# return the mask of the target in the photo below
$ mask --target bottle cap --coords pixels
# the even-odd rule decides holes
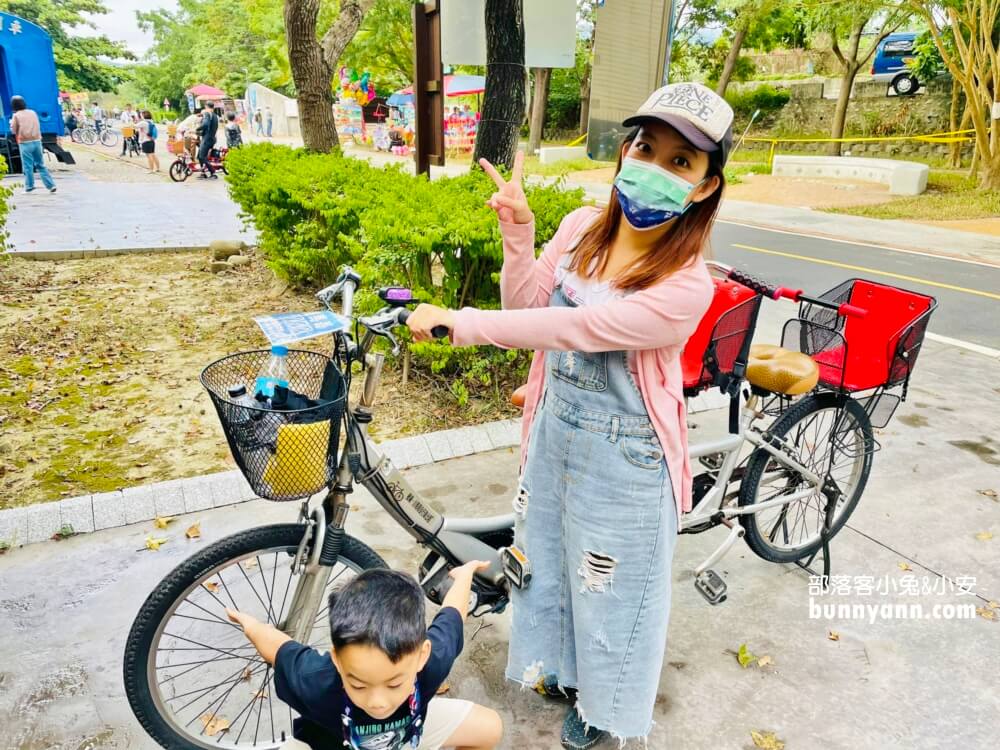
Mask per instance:
[[[245,386],[241,385],[232,385],[227,390],[228,395],[233,399],[237,398],[246,394],[246,390]]]
[[[275,345],[271,347],[271,353],[278,356],[286,356],[288,353],[288,347],[279,345]]]

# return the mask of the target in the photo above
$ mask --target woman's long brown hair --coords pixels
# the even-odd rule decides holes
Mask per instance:
[[[710,154],[710,162],[706,177],[717,176],[721,184],[709,197],[693,205],[677,219],[661,241],[634,266],[613,281],[618,289],[645,289],[685,266],[707,246],[712,225],[719,208],[725,182],[723,169],[715,152]],[[599,276],[607,266],[610,245],[618,230],[623,214],[617,196],[617,189],[613,187],[610,199],[602,215],[586,232],[576,247],[571,252],[570,269],[585,277]],[[637,134],[638,130],[629,134],[623,141],[619,152],[615,175],[620,171],[626,144],[631,144]]]

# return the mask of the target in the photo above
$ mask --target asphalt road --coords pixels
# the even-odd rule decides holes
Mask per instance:
[[[712,246],[715,258],[779,285],[794,288],[813,294],[821,293],[851,278],[864,278],[931,295],[937,299],[938,307],[931,320],[929,331],[939,335],[1000,350],[1000,267],[977,262],[953,259],[937,256],[746,226],[719,220],[713,233]],[[790,318],[795,310],[789,306]]]

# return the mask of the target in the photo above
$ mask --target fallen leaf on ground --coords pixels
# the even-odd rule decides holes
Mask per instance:
[[[757,666],[762,667],[767,666],[773,664],[773,658],[769,655],[765,655],[757,658]]]
[[[772,732],[763,732],[755,730],[751,730],[751,735],[754,745],[762,750],[783,750],[785,743],[781,740]]]
[[[835,631],[829,631],[828,634],[828,639],[834,641],[839,641],[840,637],[839,633]]]
[[[228,720],[215,715],[206,713],[200,717],[204,726],[205,734],[210,737],[214,736],[217,734],[228,730],[230,726]]]
[[[207,590],[213,593],[217,592],[220,586],[216,583],[210,581],[203,584],[203,587]]]
[[[250,667],[246,667],[241,676],[242,681],[249,681],[253,678],[253,673]]]
[[[976,608],[976,613],[983,618],[987,620],[994,621],[998,620],[997,611],[993,609],[985,607]]]
[[[266,689],[262,688],[254,695],[253,700],[266,700],[269,696]]]
[[[259,565],[256,559],[250,559],[243,562],[242,565],[245,570],[253,569],[259,567]]]
[[[201,537],[200,522],[197,522],[188,528],[184,535],[189,539],[198,539]]]
[[[169,524],[176,520],[176,517],[172,517],[168,516],[164,517],[159,517],[159,516],[154,519],[154,527],[161,529],[166,529]]]
[[[1000,602],[994,601],[990,600],[992,601],[988,601],[986,606],[991,609],[1000,609]]]
[[[898,568],[904,571],[911,571],[912,569],[908,563],[904,562],[900,562],[896,564],[900,567]]]
[[[993,533],[988,531],[984,531],[976,534],[975,536],[977,540],[983,541],[987,541],[993,538]]]
[[[450,683],[442,683],[435,694],[440,695],[447,694],[450,690]]]
[[[756,656],[749,652],[745,643],[740,645],[737,655],[738,662],[744,669],[756,660]]]
[[[998,499],[998,494],[996,490],[990,489],[982,489],[977,491],[978,493],[986,497],[996,500]]]
[[[168,538],[155,538],[151,536],[147,536],[145,540],[145,545],[146,549],[157,551],[161,545],[168,542]]]

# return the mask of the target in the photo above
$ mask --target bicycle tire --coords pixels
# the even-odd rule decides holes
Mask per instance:
[[[172,180],[176,182],[184,182],[190,174],[190,171],[182,160],[175,160],[170,166],[168,171]]]
[[[101,144],[107,147],[115,147],[118,143],[118,134],[114,131],[103,129],[100,135]]]
[[[850,495],[835,515],[831,528],[830,539],[838,533],[855,509],[865,488],[871,469],[874,440],[871,422],[863,406],[851,398],[846,398],[842,406],[855,426],[849,429],[860,431],[863,453],[855,455],[855,460],[861,457],[860,474],[856,479]],[[766,561],[781,563],[795,562],[814,554],[823,544],[817,526],[817,539],[804,544],[784,549],[775,547],[769,540],[770,535],[761,528],[760,513],[739,515],[740,522],[745,530],[745,540],[753,552]],[[799,425],[818,412],[837,408],[842,398],[835,393],[813,393],[802,399],[782,415],[768,430],[772,435],[783,438]],[[753,505],[765,470],[772,458],[770,454],[758,447],[751,456],[741,485],[738,503],[741,508]],[[818,520],[823,503],[817,501]],[[814,497],[823,497],[817,494],[806,499],[806,503]],[[790,502],[785,508],[792,507]],[[819,473],[825,474],[825,468]]]
[[[82,142],[87,145],[95,145],[97,141],[97,136],[96,131],[89,127],[83,129],[81,134]]]
[[[72,142],[78,143],[82,143],[81,130],[80,128],[74,128],[70,133],[70,137]]]
[[[176,601],[183,596],[204,577],[221,566],[262,550],[285,548],[294,553],[306,528],[303,524],[282,524],[254,528],[239,532],[216,542],[181,563],[160,582],[142,605],[130,630],[124,651],[123,674],[126,695],[134,714],[147,733],[158,743],[169,750],[201,750],[220,747],[215,740],[195,744],[191,737],[182,735],[174,730],[158,709],[150,687],[149,655],[160,624],[173,609]],[[339,560],[344,560],[363,570],[388,566],[380,556],[360,540],[345,535]],[[278,748],[283,742],[279,741],[272,748]]]

